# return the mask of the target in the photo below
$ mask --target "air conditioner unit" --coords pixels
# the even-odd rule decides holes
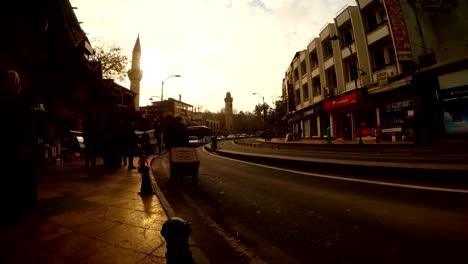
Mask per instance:
[[[331,96],[330,88],[328,87],[324,87],[325,97],[328,98]]]

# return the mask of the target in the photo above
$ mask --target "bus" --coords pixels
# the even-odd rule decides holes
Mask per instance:
[[[209,127],[205,126],[189,126],[188,128],[187,126],[188,135],[191,136],[195,136],[200,140],[204,139],[206,137],[211,137],[212,135],[212,131]]]

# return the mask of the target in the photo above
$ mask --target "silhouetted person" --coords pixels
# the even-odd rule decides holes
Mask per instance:
[[[181,117],[177,117],[173,119],[171,117],[171,121],[167,127],[165,132],[164,134],[166,138],[166,148],[171,149],[169,148],[178,147],[188,147],[189,145],[187,126],[183,123],[183,119]]]
[[[134,129],[134,125],[135,124],[131,123],[128,131],[127,132],[128,152],[128,168],[129,170],[133,169],[137,169],[136,168],[133,163],[133,161],[138,144],[138,137],[135,132]]]
[[[302,129],[300,125],[299,124],[298,130],[298,134],[297,132],[298,136],[298,140],[301,140],[302,134]]]
[[[17,222],[21,220],[21,214],[23,209],[35,206],[37,199],[33,152],[34,140],[31,115],[26,98],[22,89],[19,76],[17,72],[0,68],[0,120],[2,124],[0,131],[0,138],[2,139],[1,160],[7,166],[11,168],[11,172],[3,176],[0,192],[0,201],[5,214],[0,218],[2,222]]]
[[[97,124],[96,117],[94,113],[88,113],[87,117],[83,126],[83,135],[85,147],[85,167],[88,169],[91,161],[91,167],[94,168],[96,164],[97,140]]]

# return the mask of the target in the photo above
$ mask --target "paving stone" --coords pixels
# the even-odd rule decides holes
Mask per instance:
[[[160,246],[164,242],[163,238],[157,230],[148,229],[122,224],[105,232],[98,235],[97,238],[108,243],[139,252],[148,254]]]

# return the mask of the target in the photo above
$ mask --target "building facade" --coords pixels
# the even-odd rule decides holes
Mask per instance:
[[[167,116],[177,117],[181,117],[186,125],[190,125],[192,120],[193,110],[193,106],[182,101],[173,99],[174,98],[170,98],[163,101],[157,101],[153,102],[150,106],[141,107],[141,112],[145,114],[146,118],[151,120],[156,121],[161,117],[165,118]]]
[[[468,26],[462,14],[468,11],[467,4],[462,1],[443,1],[433,4],[434,1],[358,0],[356,6],[349,6],[340,12],[334,19],[334,23],[326,24],[314,39],[308,44],[306,49],[297,52],[286,71],[282,86],[283,93],[288,97],[290,131],[296,134],[300,126],[303,138],[326,138],[328,127],[332,138],[359,141],[362,137],[378,140],[410,140],[416,142],[428,142],[453,135],[468,135],[466,102],[467,88],[467,36],[461,32]],[[453,31],[444,30],[442,25],[448,20]]]

